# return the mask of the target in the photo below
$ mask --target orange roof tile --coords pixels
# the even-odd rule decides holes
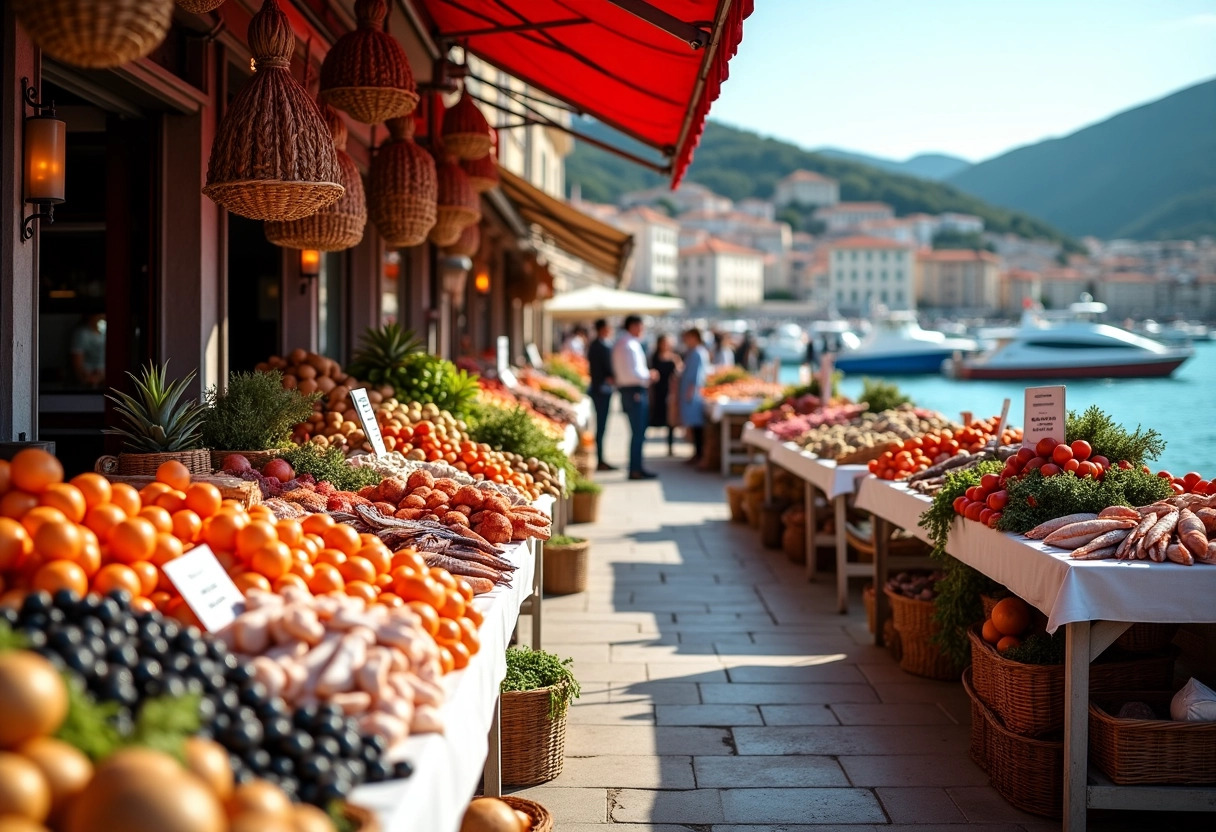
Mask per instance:
[[[900,242],[889,239],[863,235],[854,235],[833,242],[828,245],[832,249],[902,249],[906,250],[915,248],[913,244]]]
[[[728,242],[718,238],[710,237],[701,243],[679,250],[680,257],[710,254],[731,254],[754,255],[758,257],[763,257],[764,253],[754,249]]]

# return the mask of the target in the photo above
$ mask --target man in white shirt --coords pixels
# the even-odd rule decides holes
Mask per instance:
[[[629,315],[624,321],[622,334],[615,342],[612,352],[613,377],[619,394],[622,406],[630,421],[631,431],[629,479],[654,479],[657,475],[643,468],[643,449],[648,418],[648,389],[658,373],[649,368],[645,351],[640,341],[643,328],[642,319],[636,315]]]

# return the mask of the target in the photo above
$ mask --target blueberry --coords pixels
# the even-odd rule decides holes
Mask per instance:
[[[272,758],[268,769],[279,777],[289,777],[295,775],[296,767],[291,757],[277,756]]]
[[[363,742],[358,732],[348,728],[337,735],[339,744],[340,752],[344,757],[353,758],[362,758]]]
[[[162,636],[155,636],[157,637],[145,638],[141,637],[140,642],[141,644],[140,649],[143,654],[147,656],[152,656],[160,659],[167,658],[170,652],[170,646],[168,641]]]
[[[54,624],[61,624],[67,620],[67,613],[62,609],[58,607],[53,607],[47,611],[46,614],[48,621]]]
[[[300,778],[316,781],[330,772],[333,766],[330,759],[320,754],[311,754],[301,760],[297,768]]]
[[[83,642],[83,646],[98,656],[103,656],[106,652],[107,646],[103,638],[93,635],[86,635]]]
[[[340,747],[338,742],[333,736],[324,735],[315,738],[315,744],[317,751],[330,757],[340,757]]]
[[[285,717],[289,718],[291,711],[283,700],[277,697],[273,697],[265,700],[256,707],[259,716],[265,720],[276,717]]]
[[[265,773],[269,769],[272,759],[270,753],[264,749],[260,748],[253,748],[246,751],[244,755],[245,761],[254,772],[260,775]]]
[[[81,630],[77,627],[73,626],[68,626],[57,630],[52,633],[49,639],[49,644],[56,649],[73,649],[80,646],[84,638]]]
[[[221,710],[232,712],[236,710],[240,707],[240,701],[238,692],[229,688],[220,691],[218,700]]]
[[[29,647],[36,650],[45,646],[49,643],[45,630],[45,622],[35,628],[31,629],[28,623],[23,631],[23,635]],[[45,615],[40,617],[45,618]]]
[[[183,686],[186,693],[190,695],[202,695],[205,691],[202,681],[196,678],[190,677],[183,677]]]
[[[45,613],[52,607],[52,599],[50,595],[44,591],[37,591],[28,594],[23,601],[20,611],[23,619],[27,616],[33,615],[39,613]]]
[[[104,638],[107,633],[107,628],[101,621],[91,614],[81,616],[78,620],[78,625],[83,633],[88,636]]]
[[[255,677],[253,668],[249,665],[237,663],[236,667],[230,669],[226,675],[230,683],[239,686],[249,682],[253,681]]]
[[[255,779],[255,775],[250,769],[245,766],[234,767],[234,776],[235,782],[239,785],[249,782]]]
[[[269,695],[267,688],[263,683],[255,680],[245,683],[242,687],[240,693],[241,701],[247,705],[254,706],[260,705],[266,701]]]
[[[120,589],[114,589],[106,595],[110,600],[114,601],[120,612],[128,612],[130,609],[131,595],[127,591]]]
[[[11,628],[15,627],[18,623],[20,615],[18,610],[10,607],[4,607],[0,609],[0,621],[6,624]]]
[[[328,719],[332,718],[343,719],[346,713],[339,707],[331,703],[326,702],[318,705],[317,712],[318,718],[323,719]]]
[[[298,759],[308,755],[314,750],[316,744],[312,736],[305,731],[297,729],[290,735],[284,743],[284,749],[289,755]]]
[[[74,614],[80,597],[73,591],[66,589],[60,589],[54,593],[52,601],[54,605],[65,610],[71,610]]]
[[[393,767],[380,759],[376,759],[366,763],[366,781],[371,783],[382,782],[393,778]]]
[[[141,641],[147,642],[162,637],[163,633],[162,627],[160,623],[151,619],[142,621],[139,625],[138,632]]]
[[[346,719],[340,714],[331,713],[318,714],[312,725],[313,729],[316,733],[327,736],[335,737],[343,732],[346,727]]]
[[[179,698],[184,696],[187,692],[187,686],[183,678],[175,673],[167,676],[162,681],[162,694],[174,698]]]
[[[139,654],[135,647],[127,643],[125,643],[120,646],[113,646],[106,650],[104,654],[107,661],[124,667],[133,668],[140,660]]]
[[[335,779],[330,782],[321,784],[318,794],[319,799],[322,801],[322,805],[327,805],[335,801],[344,801],[349,794],[353,789],[353,785],[350,781],[343,779]]]
[[[103,623],[109,625],[119,621],[123,618],[123,609],[117,601],[112,597],[105,597],[99,604],[95,614],[98,619]]]
[[[308,728],[314,723],[318,715],[318,707],[314,704],[309,704],[298,708],[293,716],[293,721],[296,726],[300,728]]]
[[[163,676],[163,669],[159,661],[154,658],[148,657],[144,657],[139,660],[134,669],[134,674],[136,683],[142,686],[151,681],[159,681]]]
[[[364,748],[373,751],[378,756],[383,755],[388,747],[387,740],[382,736],[378,734],[367,734],[362,737]]]
[[[279,781],[280,788],[295,802],[300,788],[300,782],[295,776],[280,776]]]
[[[212,718],[211,723],[212,730],[218,735],[222,735],[233,723],[233,718],[229,712],[220,711]]]
[[[85,675],[91,670],[97,661],[97,657],[89,650],[83,647],[80,647],[67,653],[65,660],[67,667],[76,672]]]
[[[228,651],[227,645],[220,641],[216,640],[212,640],[207,643],[207,652],[210,657],[215,660],[224,660],[232,654]]]
[[[162,635],[167,639],[171,641],[175,639],[181,632],[182,628],[180,623],[173,619],[165,618],[161,624],[162,630]]]
[[[407,761],[399,761],[393,765],[393,779],[406,779],[413,775],[413,766]]]
[[[67,667],[65,661],[58,651],[44,644],[33,650],[44,658],[58,670],[65,670]]]
[[[137,636],[139,631],[139,623],[134,617],[121,617],[117,626],[130,638]]]
[[[214,718],[217,712],[215,701],[207,696],[201,696],[199,701],[198,712],[200,723],[205,726]]]
[[[165,665],[167,670],[176,674],[184,674],[189,670],[191,663],[191,658],[185,654],[179,653],[171,653],[165,657]]]
[[[349,774],[351,781],[356,784],[365,781],[367,773],[367,767],[361,760],[355,759],[348,759],[340,761],[337,765],[337,768],[346,770]]]
[[[265,741],[268,743],[280,744],[292,736],[294,728],[288,718],[280,716],[269,718],[265,723],[263,730]]]

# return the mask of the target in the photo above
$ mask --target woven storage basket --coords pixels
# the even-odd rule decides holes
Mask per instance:
[[[555,827],[552,815],[544,806],[536,802],[522,798],[511,796],[503,796],[498,798],[516,810],[527,814],[532,820],[531,832],[553,832]]]
[[[1122,691],[1093,695],[1089,706],[1090,754],[1095,764],[1116,784],[1216,784],[1216,723],[1174,722],[1168,718],[1172,693],[1165,691]],[[1158,720],[1136,719],[1120,719],[1114,715],[1124,703],[1130,701],[1145,702],[1167,718]]]
[[[501,754],[502,782],[507,785],[530,786],[550,781],[560,775],[563,769],[568,711],[563,711],[554,719],[549,719],[550,687],[530,691],[520,692],[506,692],[501,695],[501,711],[500,722],[502,731]]]
[[[137,60],[149,54],[164,40],[171,22],[174,6],[173,0],[12,0],[10,5],[22,27],[34,43],[49,56],[72,66],[92,68],[111,68]]]
[[[465,92],[455,104],[444,113],[441,134],[445,152],[459,159],[473,160],[485,157],[490,153],[492,145],[492,136],[489,124],[473,99]]]
[[[1063,806],[1063,773],[1064,741],[1028,738],[1010,732],[974,693],[969,670],[963,672],[962,681],[971,701],[972,716],[971,753],[979,766],[989,775],[991,784],[1004,799],[1015,807],[1034,814],[1055,818],[1061,817]],[[976,722],[982,723],[977,731]]]
[[[376,124],[413,113],[419,100],[413,75],[406,54],[395,38],[384,29],[384,22],[389,10],[384,0],[356,0],[357,28],[338,39],[328,53],[321,67],[319,97],[331,105],[348,113],[357,121],[367,124]]]
[[[445,253],[454,256],[464,256],[472,258],[477,254],[481,246],[481,238],[480,223],[473,223],[464,229],[455,243],[445,249]]]
[[[983,612],[983,620],[991,619],[992,612],[996,605],[1004,597],[999,597],[981,594],[980,598]]]
[[[601,493],[595,492],[573,492],[572,499],[571,523],[595,523],[598,519],[599,506]]]
[[[567,545],[555,545],[548,543],[544,544],[543,583],[543,591],[547,594],[564,595],[582,592],[587,590],[590,542],[583,539],[583,542]]]
[[[352,823],[356,832],[380,832],[381,827],[374,813],[361,807],[350,804],[343,804],[341,811],[344,817]]]
[[[222,498],[234,500],[248,508],[263,502],[263,496],[259,485],[255,482],[243,480],[233,476],[220,474],[196,474],[192,473],[192,482],[207,482],[215,486],[220,492]],[[106,471],[98,471],[112,483],[125,483],[138,490],[155,481],[154,474],[132,475],[123,475]]]
[[[176,0],[177,5],[187,11],[199,14],[207,13],[224,4],[225,0]]]
[[[1061,731],[1064,723],[1064,665],[1040,665],[1017,662],[1001,656],[994,647],[983,640],[977,627],[970,630],[973,682],[977,694],[987,706],[996,712],[1009,731],[1028,736],[1039,736]],[[1124,689],[1166,689],[1172,684],[1174,656],[1168,653],[1160,656],[1139,657],[1126,661],[1099,661],[1090,666],[1090,692]]]
[[[496,156],[491,152],[477,159],[462,160],[460,164],[468,176],[471,184],[477,193],[484,193],[497,187],[500,181]]]
[[[894,629],[899,633],[902,653],[900,661],[901,668],[912,674],[940,680],[952,680],[958,677],[960,669],[951,659],[941,653],[939,647],[930,640],[939,628],[933,620],[934,602],[910,599],[884,588],[891,605]]]
[[[1180,626],[1176,624],[1152,623],[1134,623],[1116,640],[1115,646],[1128,652],[1141,653],[1148,653],[1160,651],[1170,645]]]
[[[344,193],[336,148],[329,128],[315,102],[292,76],[289,68],[295,40],[288,20],[276,0],[267,0],[253,17],[248,28],[248,42],[258,67],[255,75],[230,104],[218,129],[211,152],[204,194],[231,212],[254,220],[289,221],[308,216],[338,201]]]
[[[415,123],[412,118],[398,118],[386,123],[391,137],[377,150],[370,167],[367,201],[369,216],[388,246],[396,248],[417,246],[425,242],[437,219],[437,173],[434,158],[413,141]]]
[[[161,453],[121,453],[116,456],[102,456],[96,461],[94,469],[96,473],[138,477],[142,476],[155,477],[157,470],[161,464],[170,461],[177,461],[183,464],[193,476],[211,474],[210,454],[206,449]]]
[[[210,450],[210,460],[213,470],[218,471],[222,470],[222,465],[224,458],[231,454],[239,454],[247,459],[254,468],[260,468],[273,459],[281,455],[282,450]]]
[[[309,216],[285,222],[266,222],[264,229],[267,239],[276,245],[299,249],[314,249],[322,251],[340,251],[354,247],[361,242],[367,220],[367,207],[362,179],[354,161],[345,150],[348,138],[348,128],[338,113],[327,104],[321,103],[318,108],[329,127],[336,148],[339,171],[339,181],[345,190],[338,201]]]
[[[744,487],[740,485],[726,485],[725,490],[729,508],[731,522],[738,523],[746,523],[745,503],[746,491]]]
[[[431,242],[440,247],[447,247],[456,243],[464,229],[480,220],[480,197],[470,184],[467,176],[456,161],[450,158],[436,164],[437,180],[437,220],[429,235]]]

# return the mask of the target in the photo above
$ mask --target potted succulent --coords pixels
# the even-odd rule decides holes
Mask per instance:
[[[598,517],[600,497],[602,492],[602,486],[585,478],[577,478],[572,487],[572,523],[593,523],[597,521]]]
[[[293,428],[313,415],[313,403],[320,397],[317,393],[305,395],[297,390],[283,387],[281,373],[276,369],[266,372],[230,373],[226,390],[211,388],[207,394],[207,411],[202,424],[202,440],[211,449],[211,466],[217,470],[223,469],[223,458],[233,453],[243,455],[255,467],[259,468],[290,446]]]
[[[185,398],[185,393],[196,375],[193,371],[175,382],[167,383],[167,363],[159,368],[150,362],[137,376],[127,373],[136,386],[133,396],[112,388],[108,396],[121,420],[120,427],[104,429],[104,433],[123,437],[123,451],[117,456],[103,456],[97,461],[97,472],[127,476],[154,476],[158,467],[166,461],[175,460],[181,462],[193,474],[207,474],[211,471],[210,458],[201,441],[201,429],[205,408],[195,400]]]
[[[588,583],[589,541],[583,538],[555,535],[544,543],[543,556],[543,589],[545,593],[556,595],[566,595],[585,591]]]
[[[570,701],[580,696],[580,687],[571,670],[572,659],[561,659],[550,653],[523,648],[509,648],[506,652],[506,675],[501,685],[501,764],[502,782],[507,785],[530,786],[546,782],[560,775],[563,767],[567,718]]]

